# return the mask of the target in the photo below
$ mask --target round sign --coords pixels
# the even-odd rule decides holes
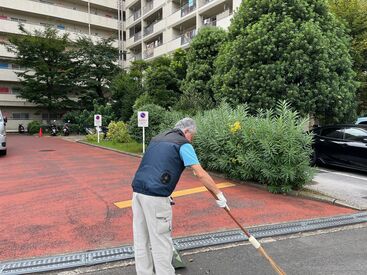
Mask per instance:
[[[143,118],[145,117],[145,113],[141,113],[140,115],[142,119]]]

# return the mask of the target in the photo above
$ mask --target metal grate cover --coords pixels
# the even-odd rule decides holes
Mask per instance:
[[[18,261],[0,263],[0,274],[24,274],[48,271],[79,267],[92,265],[114,261],[132,259],[134,256],[133,246],[125,246],[117,248],[98,250],[90,252],[68,254],[64,256],[58,256]],[[266,237],[276,236],[296,233],[354,224],[367,222],[367,212],[361,212],[355,214],[325,218],[286,223],[255,227],[249,230],[252,235],[259,239]],[[232,230],[230,231],[206,234],[190,237],[178,238],[173,240],[175,247],[179,250],[184,250],[229,243],[248,240],[241,230]]]

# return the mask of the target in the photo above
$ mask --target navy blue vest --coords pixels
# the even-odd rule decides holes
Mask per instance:
[[[190,142],[184,137],[183,132],[178,129],[174,129],[156,136],[151,141],[146,151],[133,180],[132,185],[133,191],[139,193],[152,196],[167,197],[173,192],[185,167],[183,162],[180,157],[179,152],[181,145],[185,144]]]

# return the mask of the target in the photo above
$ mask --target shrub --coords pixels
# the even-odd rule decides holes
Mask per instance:
[[[28,125],[27,127],[28,133],[32,135],[32,134],[39,133],[39,131],[42,126],[40,122],[38,121],[31,121]]]
[[[127,124],[126,124],[122,121],[116,122],[112,121],[108,126],[108,130],[107,137],[111,139],[113,142],[120,143],[126,143],[131,142],[131,138],[128,132],[127,128]]]
[[[261,111],[257,116],[249,116],[247,106],[241,105],[234,109],[225,104],[216,109],[209,111],[197,116],[198,133],[194,141],[197,152],[200,157],[202,164],[210,169],[227,174],[231,178],[246,180],[254,180],[267,185],[269,191],[276,193],[287,192],[293,189],[298,189],[311,180],[313,175],[313,169],[309,165],[309,157],[312,151],[311,146],[312,139],[310,135],[306,134],[303,129],[308,121],[299,119],[297,112],[291,111],[287,103],[283,102],[278,104],[276,110]]]
[[[187,116],[183,113],[179,111],[166,111],[163,116],[162,121],[159,126],[159,132],[161,132],[172,129],[179,120]]]
[[[86,141],[91,142],[97,142],[98,140],[98,135],[96,134],[87,134],[85,137]],[[100,135],[100,140],[102,139]]]
[[[160,125],[164,119],[165,109],[157,105],[153,104],[149,104],[141,107],[139,111],[149,111],[149,126],[145,130],[145,134],[146,144],[150,143],[151,138],[158,134],[160,131]],[[135,110],[134,113],[130,119],[128,126],[128,130],[131,137],[136,141],[140,143],[142,140],[142,128],[138,126],[138,121],[137,116],[138,110]]]

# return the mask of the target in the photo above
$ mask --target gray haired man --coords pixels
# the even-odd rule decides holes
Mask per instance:
[[[138,275],[153,275],[153,264],[157,275],[171,275],[175,274],[174,268],[171,264],[173,253],[173,246],[171,234],[172,226],[172,211],[169,198],[176,186],[182,173],[186,167],[191,167],[193,172],[204,186],[211,191],[216,194],[218,198],[217,203],[219,207],[226,207],[227,202],[221,191],[216,186],[211,176],[201,167],[194,149],[191,143],[196,133],[196,125],[194,120],[190,118],[184,118],[176,123],[175,128],[171,130],[158,135],[152,139],[138,169],[132,182],[133,194],[132,204],[133,214],[133,227],[135,259],[136,271]]]

